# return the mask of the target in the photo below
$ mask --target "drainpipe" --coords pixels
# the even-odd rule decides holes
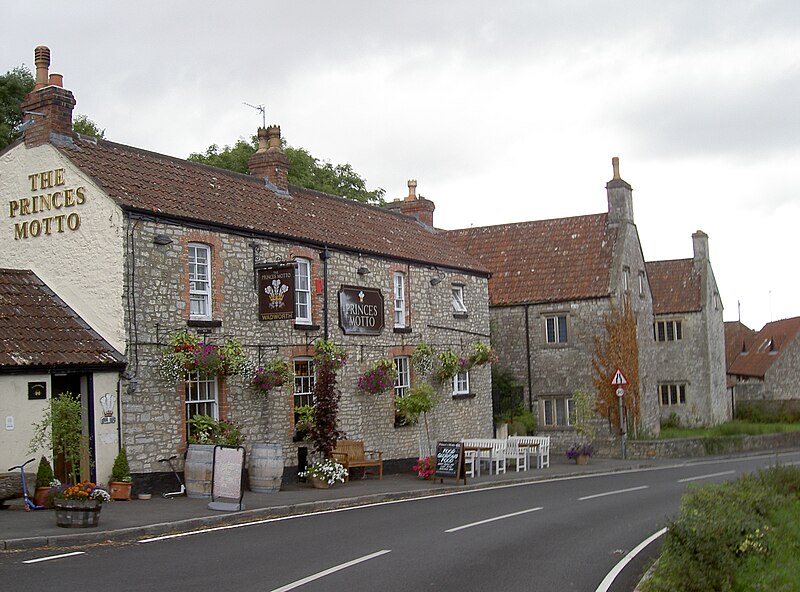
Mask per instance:
[[[328,260],[330,257],[330,253],[326,244],[324,251],[320,254],[320,258],[323,262],[323,287],[324,291],[323,302],[324,330],[324,338],[327,342],[329,338],[328,309]]]

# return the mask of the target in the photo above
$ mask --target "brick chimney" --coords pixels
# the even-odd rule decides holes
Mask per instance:
[[[248,167],[252,175],[263,177],[276,186],[278,190],[284,192],[288,191],[288,171],[289,165],[287,156],[281,149],[281,135],[280,126],[273,125],[266,128],[258,128],[258,150],[249,158]]]
[[[633,223],[632,188],[628,183],[621,179],[619,168],[619,157],[612,157],[613,179],[606,184],[607,194],[609,224],[618,224],[621,222],[626,222]]]
[[[66,135],[72,135],[72,113],[76,103],[72,92],[63,88],[63,77],[59,74],[49,74],[50,52],[46,46],[37,46],[35,50],[36,80],[34,88],[25,98],[21,106],[23,114],[24,138],[27,147],[33,147],[48,143],[51,133]]]
[[[408,181],[408,195],[402,200],[398,199],[388,203],[383,207],[393,211],[398,211],[402,214],[412,217],[424,224],[433,227],[433,213],[435,209],[435,204],[429,200],[416,194],[417,181],[413,179]]]

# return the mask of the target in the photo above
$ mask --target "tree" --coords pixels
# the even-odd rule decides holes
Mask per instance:
[[[85,136],[92,136],[101,139],[105,139],[105,129],[101,129],[91,120],[85,115],[78,115],[73,122],[73,131]]]
[[[628,424],[632,426],[635,434],[638,429],[640,417],[639,368],[639,358],[636,321],[629,301],[626,297],[622,305],[612,303],[610,313],[604,316],[605,339],[595,335],[592,364],[594,372],[593,383],[597,391],[597,411],[608,418],[612,426],[619,426],[619,404],[615,388],[609,384],[617,367],[622,369],[628,381],[623,402]]]
[[[316,158],[305,149],[291,147],[282,138],[282,147],[289,160],[288,182],[292,184],[374,205],[382,205],[385,191],[381,188],[370,191],[366,190],[366,181],[356,172],[349,163],[334,165]],[[258,147],[257,136],[252,136],[249,142],[241,138],[232,146],[226,146],[221,150],[217,144],[212,144],[202,153],[191,153],[188,160],[247,174],[249,158],[254,154]]]
[[[31,72],[24,65],[8,71],[5,75],[0,76],[0,150],[17,139],[20,135],[19,127],[22,122],[22,114],[20,106],[26,94],[33,89],[35,82]]]

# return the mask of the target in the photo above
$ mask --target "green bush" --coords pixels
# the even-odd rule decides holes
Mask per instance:
[[[124,447],[120,449],[112,467],[111,482],[129,482],[132,480],[125,448]]]
[[[41,456],[37,469],[36,482],[36,487],[49,487],[55,478],[51,464],[45,456]]]
[[[679,428],[681,424],[679,416],[675,412],[671,412],[668,418],[661,420],[660,425],[661,429],[670,429]]]
[[[761,581],[751,572],[769,568],[771,558],[790,554],[797,555],[800,526],[785,524],[787,507],[800,515],[800,469],[793,467],[778,467],[752,475],[745,475],[736,481],[693,488],[682,499],[680,512],[670,523],[663,547],[661,559],[651,579],[644,583],[643,592],[735,592],[749,590],[797,590],[797,586],[756,588],[742,583],[748,581]],[[797,579],[798,569],[790,569],[786,577]]]

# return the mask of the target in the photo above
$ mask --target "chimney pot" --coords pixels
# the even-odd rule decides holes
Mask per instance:
[[[52,86],[63,87],[63,75],[55,73],[49,74],[48,83]]]
[[[408,201],[412,201],[417,199],[416,193],[417,181],[414,179],[410,179],[407,184],[408,184],[409,193],[406,199]]]
[[[280,126],[273,125],[268,127],[266,131],[267,135],[268,149],[280,149],[281,145],[281,133]]]
[[[38,90],[48,85],[48,72],[50,64],[50,51],[48,47],[44,46],[37,46],[35,49],[35,57],[34,61],[36,68],[36,78],[35,85],[33,90]]]
[[[613,157],[612,160],[613,175],[613,179],[621,179],[620,174],[619,161],[619,157]]]
[[[268,145],[268,138],[267,129],[259,127],[257,132],[258,138],[258,147],[257,152],[260,153],[266,152]]]

